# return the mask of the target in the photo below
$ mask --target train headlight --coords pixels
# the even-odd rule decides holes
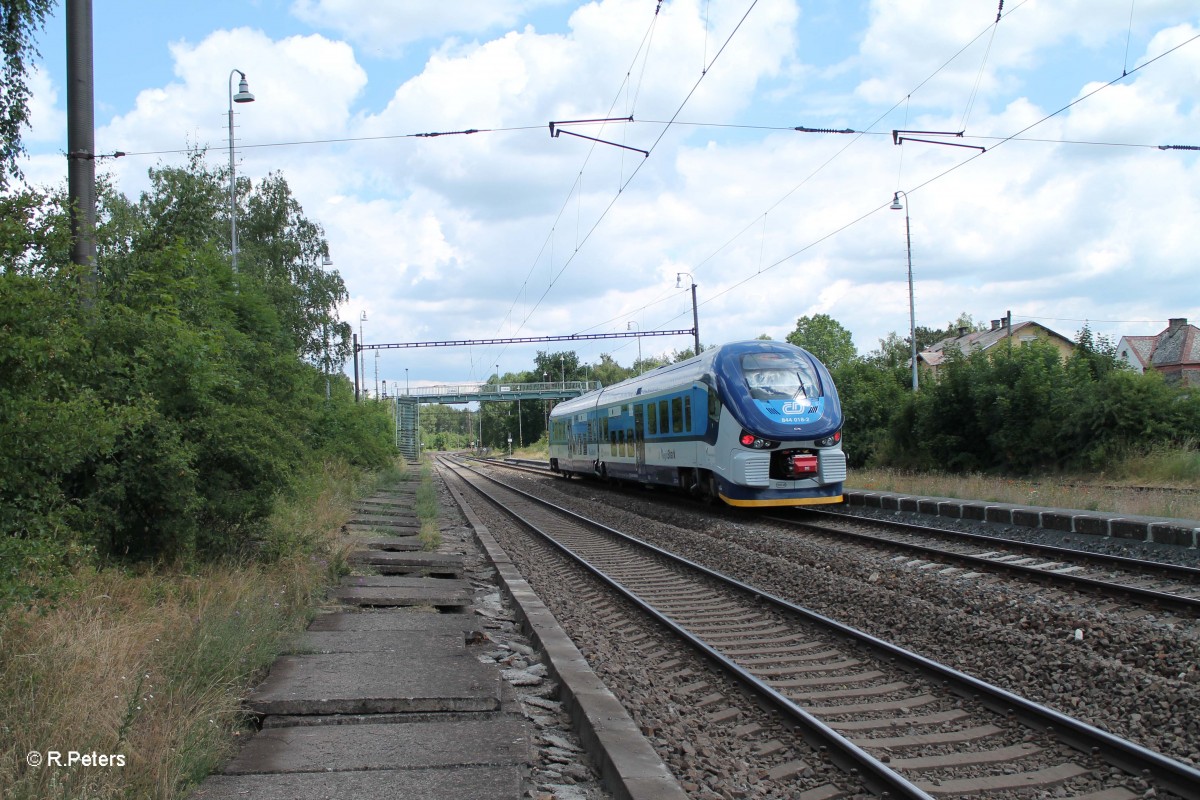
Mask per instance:
[[[841,437],[840,430],[831,435],[815,440],[814,444],[818,447],[831,447],[840,442]]]
[[[742,446],[753,449],[773,449],[780,446],[780,442],[761,438],[747,431],[742,430],[739,440]]]

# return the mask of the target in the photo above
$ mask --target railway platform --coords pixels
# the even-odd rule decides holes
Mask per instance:
[[[1092,511],[923,496],[892,492],[862,490],[846,488],[843,501],[849,506],[925,514],[951,518],[1043,529],[1059,532],[1195,548],[1200,546],[1200,521],[1151,517]]]
[[[469,507],[442,507],[441,546],[434,552],[422,551],[416,544],[420,527],[411,511],[413,494],[399,490],[363,500],[345,532],[356,540],[349,560],[355,569],[332,594],[338,605],[318,615],[245,702],[262,727],[221,771],[205,780],[192,795],[193,800],[230,800],[247,797],[305,800],[330,797],[495,800],[560,796],[532,786],[531,769],[548,750],[593,765],[608,796],[628,800],[683,798],[683,792],[634,723],[509,562]],[[542,652],[539,664],[532,648],[513,644],[517,656],[528,649],[529,661],[489,658],[518,624]],[[557,711],[569,717],[581,748],[540,728],[536,720]],[[596,797],[595,774],[579,767],[563,782],[564,797],[584,797],[589,777]],[[555,697],[528,691],[545,676],[557,684]],[[498,612],[485,599],[507,597],[509,610]]]

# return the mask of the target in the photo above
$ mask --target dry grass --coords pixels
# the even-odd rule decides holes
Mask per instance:
[[[1138,515],[1200,520],[1200,484],[1175,483],[1157,490],[1132,488],[1141,484],[1127,477],[1121,481],[1106,481],[1104,476],[1087,476],[1033,480],[974,474],[965,476],[931,473],[911,473],[892,470],[852,470],[846,484],[853,489],[911,493],[924,495],[1051,507],[1058,507]]]
[[[138,576],[118,570],[103,570],[80,581],[86,587],[52,607],[10,611],[0,624],[0,700],[5,708],[6,745],[0,757],[0,795],[7,798],[88,797],[176,797],[182,787],[202,777],[228,755],[238,735],[249,729],[240,711],[240,698],[269,665],[287,638],[303,627],[314,592],[324,585],[329,568],[310,557],[299,557],[267,567],[214,568],[190,575],[168,571]],[[50,751],[124,755],[123,768],[27,766],[26,755],[30,750],[46,755]]]
[[[113,568],[76,575],[74,592],[32,609],[10,609],[0,617],[0,733],[0,796],[10,800],[41,798],[176,798],[220,765],[252,729],[240,705],[248,689],[258,682],[286,642],[307,623],[312,607],[345,563],[334,543],[337,530],[350,514],[350,500],[370,487],[349,469],[330,467],[305,501],[280,507],[269,549],[284,555],[268,564],[217,565],[194,571],[165,568],[139,573]],[[124,766],[29,766],[26,755],[33,751],[47,758],[50,751],[123,756]]]

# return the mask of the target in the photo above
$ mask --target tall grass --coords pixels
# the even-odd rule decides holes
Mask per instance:
[[[289,640],[305,626],[324,589],[344,567],[344,556],[336,547],[336,531],[350,515],[350,501],[373,487],[377,480],[331,464],[296,499],[279,504],[263,560],[190,569],[164,567],[139,572],[120,568],[92,569],[75,575],[71,592],[32,608],[10,608],[0,618],[0,733],[0,796],[10,800],[42,798],[175,798],[219,766],[253,728],[240,703]],[[47,758],[50,751],[121,756],[125,766],[30,766],[27,753]]]
[[[1200,446],[1194,441],[1182,447],[1157,447],[1143,453],[1132,454],[1119,463],[1114,471],[1114,476],[1133,482],[1159,485],[1200,487]]]
[[[427,551],[436,550],[441,544],[442,540],[438,518],[438,498],[432,479],[432,468],[430,463],[427,459],[422,464],[420,475],[420,482],[415,493],[414,502],[414,510],[421,523],[419,537],[423,549]]]

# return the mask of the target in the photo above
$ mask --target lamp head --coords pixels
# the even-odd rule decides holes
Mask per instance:
[[[890,207],[891,210],[903,210],[904,208],[899,199],[899,192],[896,192],[892,203]]]
[[[242,103],[253,102],[255,98],[248,88],[248,83],[244,73],[239,73],[241,77],[240,76],[238,91],[232,98],[235,103]]]
[[[326,267],[331,266],[333,262],[329,254],[325,253],[322,258],[322,265]]]

